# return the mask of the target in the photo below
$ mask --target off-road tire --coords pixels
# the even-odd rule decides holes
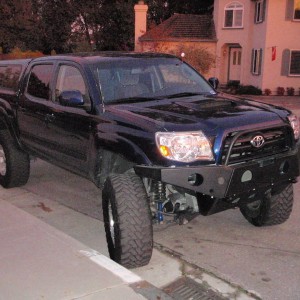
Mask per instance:
[[[30,173],[30,162],[29,155],[25,152],[18,148],[9,131],[5,130],[0,130],[0,149],[2,153],[1,156],[1,163],[6,165],[6,170],[2,171],[2,175],[0,172],[0,185],[5,188],[9,188],[18,187],[26,184],[28,180]]]
[[[292,184],[288,184],[281,189],[277,192],[272,194],[268,192],[262,199],[259,206],[255,209],[250,209],[250,205],[240,208],[240,209],[244,217],[252,224],[256,226],[268,226],[280,224],[286,221],[289,217],[292,211],[293,203],[293,188]]]
[[[104,223],[109,253],[112,259],[127,268],[134,268],[143,266],[148,264],[152,256],[153,242],[153,234],[152,221],[149,202],[147,196],[142,180],[136,174],[114,174],[107,177],[102,194],[102,200]],[[109,224],[112,218],[114,222],[113,227]]]

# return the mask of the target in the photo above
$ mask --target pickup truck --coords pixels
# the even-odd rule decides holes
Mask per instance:
[[[102,202],[104,223],[108,247],[111,258],[126,267],[131,268],[146,265],[151,258],[153,245],[153,225],[165,222],[184,223],[195,215],[209,215],[229,209],[238,208],[248,222],[256,226],[281,224],[289,218],[293,204],[293,186],[299,174],[298,142],[300,133],[298,118],[286,109],[219,93],[198,73],[181,59],[166,54],[105,52],[96,53],[61,55],[22,60],[0,61],[0,183],[5,189],[25,185],[30,175],[30,157],[37,157],[92,180],[102,191]]]

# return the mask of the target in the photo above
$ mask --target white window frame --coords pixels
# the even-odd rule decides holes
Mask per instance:
[[[299,73],[295,73],[291,74],[292,58],[292,53],[295,52],[299,52],[299,65],[300,63],[300,49],[292,49],[294,50],[290,50],[289,66],[289,76],[293,76],[298,77],[300,76],[300,70]]]
[[[252,54],[251,69],[251,73],[254,75],[261,75],[262,57],[262,48],[258,48],[260,49],[252,49]]]
[[[224,9],[224,19],[223,28],[243,28],[244,14],[244,5],[239,2],[232,2],[228,4],[227,4]],[[226,19],[227,13],[230,11],[232,11],[232,22],[231,26],[226,26]],[[238,12],[242,11],[242,20],[241,25],[236,25],[237,17]]]
[[[300,21],[300,0],[294,0],[293,16],[293,21]],[[295,15],[296,17],[296,9],[299,10],[299,17],[296,18]]]
[[[255,7],[255,23],[258,24],[264,22],[265,8],[265,0],[258,0],[257,2],[256,0]]]

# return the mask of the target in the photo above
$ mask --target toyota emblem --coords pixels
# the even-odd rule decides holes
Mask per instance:
[[[256,135],[258,136],[254,136],[250,142],[253,147],[258,148],[262,147],[265,142],[265,140],[263,136],[261,135]]]

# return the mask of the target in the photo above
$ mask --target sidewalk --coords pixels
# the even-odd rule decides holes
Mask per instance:
[[[168,299],[161,291],[155,288],[135,274],[112,261],[105,256],[87,247],[78,241],[3,200],[0,199],[0,238],[1,242],[0,257],[0,300],[12,299],[16,300],[55,299],[83,299],[87,300],[122,299],[150,299],[147,294],[151,294],[151,299]]]

